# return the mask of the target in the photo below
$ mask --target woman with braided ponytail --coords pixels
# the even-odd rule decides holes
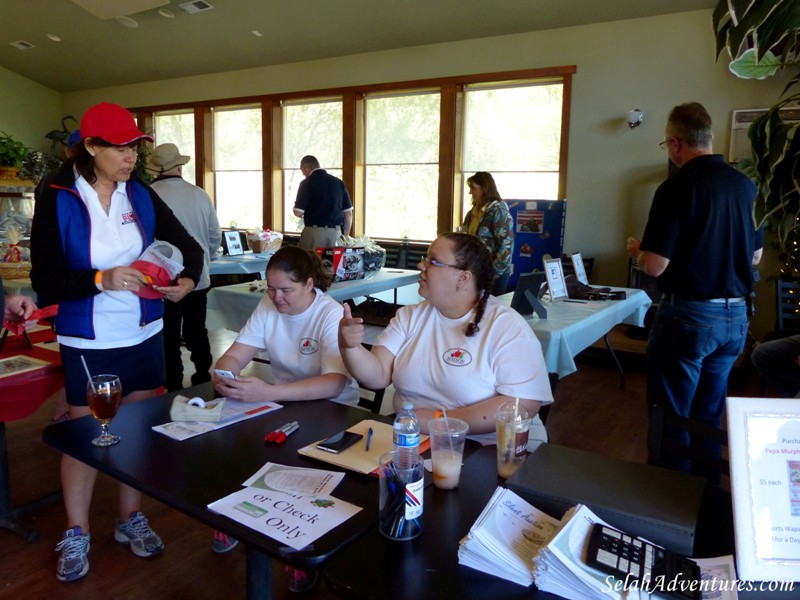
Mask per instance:
[[[523,318],[491,295],[494,273],[491,255],[478,237],[464,233],[447,233],[436,239],[420,263],[419,294],[426,300],[416,305],[402,307],[370,351],[361,345],[364,334],[361,319],[353,318],[347,305],[339,329],[339,347],[347,369],[366,388],[381,388],[393,383],[395,388],[394,405],[397,410],[405,400],[411,401],[418,416],[423,433],[427,433],[427,423],[440,408],[446,408],[449,415],[469,422],[471,438],[486,444],[495,442],[494,414],[503,402],[518,397],[530,414],[535,416],[541,404],[553,401],[540,344]],[[529,439],[547,439],[538,416]]]

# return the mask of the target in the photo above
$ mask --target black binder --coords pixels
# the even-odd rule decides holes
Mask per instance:
[[[537,508],[556,518],[561,518],[568,509],[578,503],[584,504],[612,526],[638,537],[642,537],[684,556],[692,556],[697,521],[706,484],[706,478],[648,465],[637,464],[571,448],[550,444],[541,444],[526,460],[508,481],[506,486]]]

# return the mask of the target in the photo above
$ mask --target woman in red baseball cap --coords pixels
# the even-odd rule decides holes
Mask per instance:
[[[163,299],[142,298],[135,293],[148,284],[144,274],[130,266],[155,239],[167,241],[181,249],[185,268],[173,284],[156,288],[167,301],[177,302],[194,288],[203,269],[203,251],[155,192],[138,177],[135,168],[139,144],[153,139],[138,128],[132,114],[119,105],[103,102],[88,109],[79,125],[82,138],[74,154],[37,191],[31,238],[32,283],[41,305],[59,304],[55,324],[61,353],[70,419],[91,414],[86,398],[87,375],[83,362],[92,374],[114,373],[122,381],[123,403],[139,401],[154,395],[165,381],[162,330]],[[56,549],[60,551],[57,569],[57,579],[68,582],[84,576],[89,570],[89,511],[96,471],[67,455],[62,458],[61,473],[68,528]],[[159,553],[164,546],[141,512],[141,493],[120,483],[120,502],[115,540],[127,544],[137,556],[146,557]]]

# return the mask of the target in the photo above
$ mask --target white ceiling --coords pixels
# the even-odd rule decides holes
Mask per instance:
[[[713,8],[717,0],[206,0],[215,8],[191,15],[178,6],[186,0],[125,0],[126,7],[160,4],[175,15],[172,19],[160,15],[158,7],[128,15],[140,25],[136,28],[125,27],[113,18],[102,20],[77,4],[99,6],[116,4],[118,0],[0,0],[0,66],[61,92],[74,91],[333,57],[397,48],[501,35]],[[35,46],[28,50],[19,50],[9,44],[22,40]],[[61,42],[50,41],[48,34],[57,35]]]

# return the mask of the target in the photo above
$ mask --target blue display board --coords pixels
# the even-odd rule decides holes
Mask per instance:
[[[543,270],[543,259],[547,256],[558,259],[562,254],[566,208],[566,201],[552,200],[505,200],[508,206],[514,222],[514,230],[515,238],[513,256],[513,272],[509,282],[509,289],[515,287],[519,274]]]

